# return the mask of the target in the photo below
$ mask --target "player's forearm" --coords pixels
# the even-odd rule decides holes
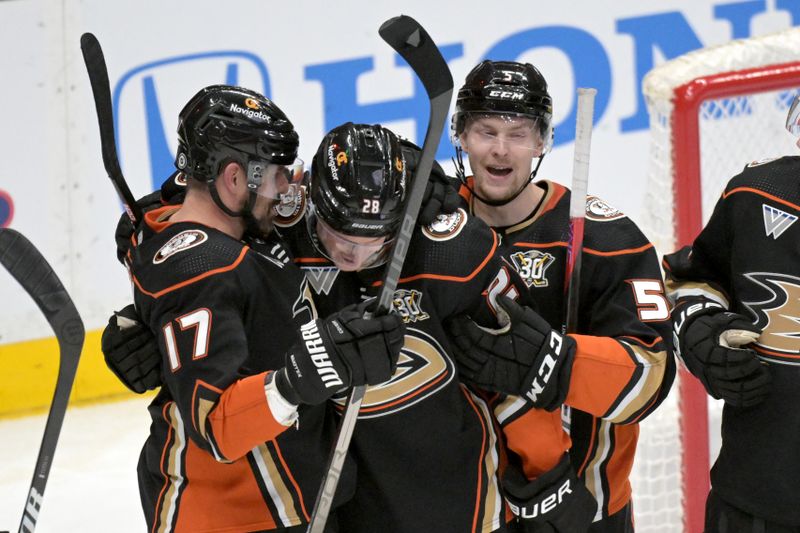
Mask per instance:
[[[194,408],[199,432],[206,442],[205,448],[211,447],[218,459],[231,461],[242,457],[253,448],[267,441],[274,439],[289,427],[293,419],[288,420],[284,413],[273,413],[265,391],[266,372],[240,379],[223,391],[215,405],[196,399]]]
[[[584,335],[571,335],[578,342],[566,402],[569,406],[616,423],[629,423],[638,421],[654,407],[662,395],[664,386],[668,387],[671,380],[669,353],[660,337],[649,346],[642,343],[624,341],[609,337],[599,337]]]

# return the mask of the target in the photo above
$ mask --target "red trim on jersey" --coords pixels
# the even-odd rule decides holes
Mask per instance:
[[[131,272],[131,278],[141,293],[154,298],[158,298],[168,293],[196,282],[211,276],[233,270],[239,265],[244,258],[250,247],[243,245],[242,249],[238,257],[230,265],[207,271],[199,275],[161,290],[154,293],[144,289],[134,274]]]

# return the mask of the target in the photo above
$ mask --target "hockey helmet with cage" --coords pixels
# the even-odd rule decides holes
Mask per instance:
[[[324,137],[312,162],[309,196],[315,213],[323,222],[336,231],[349,235],[363,237],[392,236],[397,230],[401,221],[406,198],[407,174],[399,140],[391,131],[378,125],[371,125],[347,123],[333,129]]]
[[[178,130],[178,149],[175,162],[176,167],[190,177],[207,183],[215,203],[230,216],[244,216],[249,224],[253,223],[252,210],[257,195],[266,193],[273,198],[278,196],[277,187],[261,187],[272,180],[285,177],[289,183],[297,183],[302,176],[302,161],[296,158],[300,139],[292,124],[283,112],[270,100],[257,92],[241,87],[226,85],[213,85],[200,90],[184,107],[179,115]],[[247,175],[247,183],[250,194],[247,203],[241,211],[233,211],[220,200],[214,182],[224,166],[231,162],[239,163]]]
[[[548,92],[546,80],[539,70],[529,63],[485,60],[472,69],[466,77],[464,85],[459,90],[456,101],[456,111],[452,118],[452,131],[454,143],[458,143],[458,137],[464,130],[468,118],[472,115],[498,114],[530,118],[535,121],[543,144],[542,154],[547,153],[552,146],[553,135],[552,120],[552,100]]]

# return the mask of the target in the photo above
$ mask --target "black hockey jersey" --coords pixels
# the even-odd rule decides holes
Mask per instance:
[[[553,467],[566,449],[570,449],[572,463],[598,502],[597,519],[616,513],[629,502],[631,495],[629,479],[638,437],[638,422],[654,410],[665,397],[674,378],[675,364],[667,343],[670,334],[669,307],[665,298],[660,268],[654,248],[630,219],[598,198],[589,196],[586,208],[577,334],[572,334],[577,346],[564,417],[569,436],[561,431],[562,413],[532,409],[529,403],[517,398],[508,398],[494,408],[505,433],[508,447],[521,457],[526,474],[532,478]],[[527,219],[509,228],[496,228],[501,236],[500,253],[521,274],[540,313],[554,329],[561,329],[565,316],[565,277],[569,232],[569,211],[570,191],[557,183],[544,180],[535,184],[546,191],[540,205]],[[472,204],[468,189],[462,187],[462,195]]]
[[[164,384],[149,408],[152,419],[151,432],[142,452],[138,469],[141,494],[149,531],[203,532],[242,532],[280,528],[308,523],[335,431],[336,415],[327,405],[300,408],[298,426],[286,427],[275,420],[266,401],[264,380],[267,373],[284,365],[284,353],[296,340],[296,329],[317,315],[306,282],[279,244],[254,241],[248,245],[201,224],[165,220],[177,207],[165,207],[146,213],[142,242],[131,250],[131,271],[138,311],[157,337],[162,357]],[[337,494],[346,500],[353,489],[353,478],[343,477]]]
[[[722,447],[711,472],[711,484],[722,499],[751,514],[780,524],[800,526],[800,419],[795,401],[800,399],[800,222],[800,157],[784,157],[779,159],[752,163],[728,183],[707,224],[693,244],[665,257],[668,293],[676,303],[674,312],[677,316],[684,307],[699,302],[715,302],[732,311],[748,317],[762,332],[756,343],[750,345],[769,366],[772,382],[772,393],[760,404],[746,408],[723,407]]]
[[[513,270],[496,255],[497,234],[461,209],[415,231],[393,300],[394,309],[406,320],[407,332],[397,370],[390,381],[367,389],[350,449],[357,464],[358,480],[355,497],[338,510],[340,531],[372,533],[447,532],[458,533],[503,531],[511,517],[499,492],[498,475],[503,447],[486,401],[460,383],[441,321],[464,312],[486,326],[498,327],[491,303],[499,293],[525,290],[520,279],[512,286]],[[383,271],[381,267],[355,272],[341,272],[313,246],[300,210],[275,223],[310,283],[321,315],[379,293]]]

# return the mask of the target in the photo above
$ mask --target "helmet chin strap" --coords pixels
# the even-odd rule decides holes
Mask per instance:
[[[257,193],[249,190],[247,199],[242,209],[238,212],[230,209],[221,199],[216,188],[215,180],[208,180],[207,184],[212,198],[215,204],[225,213],[231,217],[237,218],[242,217],[245,223],[247,233],[256,236],[262,236],[258,222],[253,215],[252,210],[256,202],[257,197]]]
[[[467,181],[463,161],[463,153],[460,147],[456,146],[456,154],[457,160],[453,161],[456,168],[456,174],[461,182],[470,192],[474,197],[484,204],[495,207],[506,205],[516,199],[534,179],[543,160],[545,154],[539,156],[537,165],[532,171],[528,179],[520,186],[516,192],[509,197],[504,199],[496,200],[487,199],[476,193],[474,189],[470,187]]]

